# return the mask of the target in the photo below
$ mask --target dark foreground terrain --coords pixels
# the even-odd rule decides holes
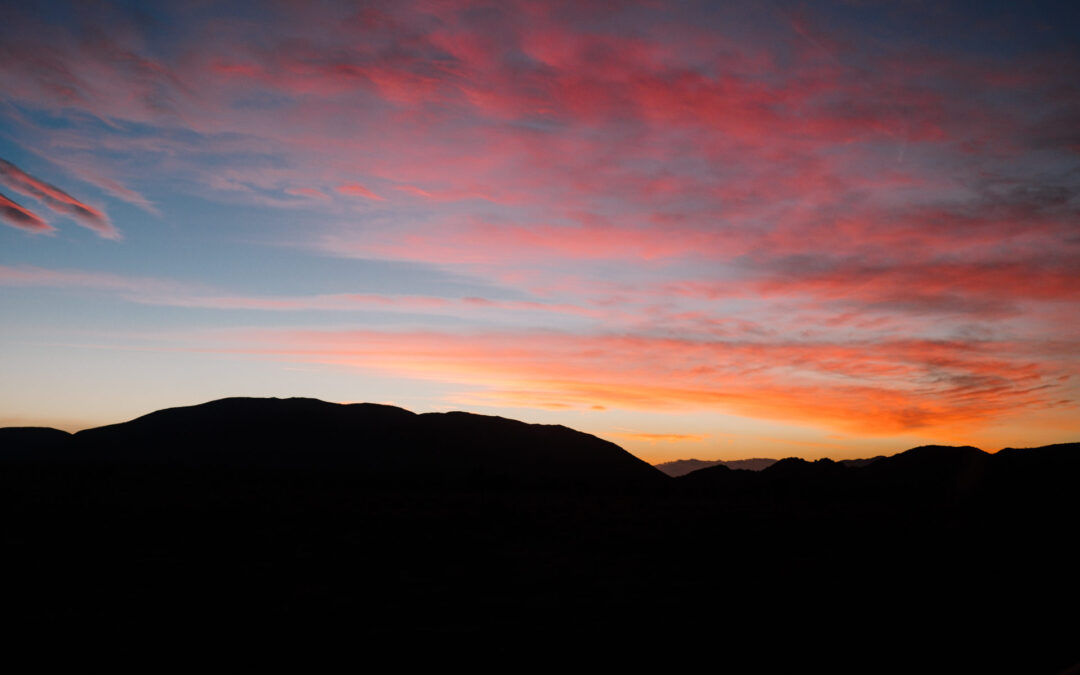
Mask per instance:
[[[1080,662],[1076,541],[1080,443],[988,454],[971,447],[922,447],[862,464],[784,459],[759,472],[716,466],[672,479],[608,442],[572,430],[460,413],[418,415],[389,406],[331,404],[309,399],[228,399],[162,411],[122,424],[70,434],[50,429],[0,429],[0,514],[5,618],[57,623],[334,627],[365,641],[441,638],[482,641],[489,647],[508,637],[549,646],[573,640],[594,644],[661,645],[673,655],[702,652],[731,672],[815,671],[1060,673]]]

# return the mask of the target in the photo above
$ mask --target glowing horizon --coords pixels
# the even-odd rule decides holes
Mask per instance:
[[[70,430],[119,422],[159,409],[232,396],[307,396],[332,401],[391,402],[417,412],[456,409],[569,426],[612,440],[648,461],[786,456],[860,458],[928,443],[969,444],[988,449],[1080,441],[1080,47],[1077,11],[1052,3],[985,5],[977,17],[947,3],[934,8],[833,4],[460,2],[342,3],[161,3],[153,9],[54,2],[0,10],[0,426],[45,424]]]

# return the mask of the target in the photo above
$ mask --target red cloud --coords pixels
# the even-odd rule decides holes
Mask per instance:
[[[14,227],[37,233],[50,232],[56,230],[37,215],[0,193],[0,220]]]
[[[336,190],[342,194],[359,196],[378,201],[384,201],[384,198],[373,192],[360,184],[352,183],[348,183],[337,186]]]
[[[58,188],[26,173],[10,162],[0,159],[0,182],[21,193],[39,200],[54,211],[72,217],[77,223],[94,231],[100,236],[110,239],[119,239],[120,235],[103,212],[85,204]]]
[[[875,265],[848,260],[832,262],[816,270],[779,272],[773,276],[744,286],[766,298],[782,296],[808,298],[819,302],[836,301],[863,307],[876,307],[883,311],[922,313],[953,313],[994,316],[1031,309],[1024,304],[1033,301],[1080,302],[1080,287],[1074,270],[1080,265],[1080,255],[1038,259],[970,261],[917,261]]]

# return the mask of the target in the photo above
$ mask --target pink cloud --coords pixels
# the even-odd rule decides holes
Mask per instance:
[[[336,190],[342,194],[359,196],[378,201],[384,201],[384,198],[361,185],[356,183],[346,183],[337,186]]]
[[[283,296],[234,295],[203,285],[156,278],[135,277],[67,269],[52,269],[26,265],[18,266],[0,265],[0,286],[31,286],[115,292],[124,299],[132,302],[164,306],[229,310],[251,310],[284,312],[307,311],[361,311],[370,310],[464,316],[490,315],[503,317],[507,312],[544,315],[560,315],[609,319],[612,313],[568,303],[546,302],[527,300],[494,300],[475,296],[447,297],[424,295],[355,293],[336,293]]]
[[[579,225],[523,225],[506,223],[474,222],[462,224],[448,223],[438,228],[408,229],[368,234],[362,239],[331,236],[325,238],[317,245],[323,250],[338,255],[375,256],[444,264],[490,264],[511,265],[523,262],[537,264],[553,260],[570,261],[611,260],[658,261],[689,256],[728,257],[736,254],[742,245],[727,232],[679,228],[619,227],[601,220],[591,220],[585,217]]]
[[[401,185],[394,188],[403,192],[435,202],[451,202],[477,199],[495,203],[511,204],[519,200],[503,195],[497,195],[486,192],[481,189],[460,188],[448,189],[432,189],[428,190],[412,185]]]
[[[53,227],[37,215],[0,193],[0,220],[11,226],[28,231],[38,233],[46,233],[56,231]]]
[[[20,265],[14,266],[0,265],[0,285],[15,286],[31,286],[124,292],[134,294],[143,294],[157,292],[174,292],[183,285],[159,279],[140,277],[131,277],[115,274],[66,269],[51,269],[28,265]]]
[[[978,310],[980,302],[989,311],[1006,308],[1011,304],[1034,300],[1080,302],[1080,286],[1073,271],[1080,262],[1080,255],[1062,259],[966,262],[916,262],[886,266],[863,265],[847,261],[831,265],[826,269],[785,278],[779,276],[760,282],[756,288],[767,297],[781,294],[807,296],[823,301],[840,299],[868,304],[882,303],[922,305],[930,310],[936,302],[947,310],[952,302],[959,308],[966,301],[971,302],[971,310]]]
[[[324,192],[314,188],[291,188],[286,190],[286,194],[314,199],[324,200],[328,198]]]
[[[910,59],[876,59],[866,72],[839,67],[836,56],[853,45],[813,28],[813,42],[838,51],[827,55],[805,41],[812,22],[778,30],[779,46],[792,46],[798,58],[782,69],[768,49],[672,18],[622,34],[565,16],[565,9],[506,6],[478,24],[467,6],[402,3],[374,18],[332,17],[281,7],[254,25],[220,19],[200,34],[200,52],[172,65],[149,56],[132,35],[69,44],[50,56],[56,68],[24,59],[7,70],[19,82],[68,82],[81,108],[123,119],[175,121],[177,116],[199,133],[240,132],[269,142],[294,160],[274,189],[293,190],[298,178],[313,170],[342,192],[375,200],[383,196],[346,180],[354,172],[378,177],[430,202],[479,201],[537,211],[517,218],[523,228],[550,225],[554,205],[563,213],[607,202],[633,206],[637,225],[679,216],[701,231],[720,226],[748,232],[783,215],[793,236],[828,236],[831,226],[814,221],[814,213],[874,187],[880,167],[868,175],[859,165],[872,151],[861,142],[933,145],[943,152],[963,134],[999,128],[1009,116],[961,99],[943,97],[922,83],[929,73],[973,77],[972,65],[921,53]],[[231,198],[269,204],[265,195],[235,189],[236,180],[212,183]],[[281,105],[270,112],[242,104],[246,95],[273,93]],[[923,166],[904,166],[910,180],[933,182]],[[15,94],[39,102],[50,100],[44,91],[30,87]],[[387,35],[408,34],[408,50],[394,49]],[[878,194],[893,193],[899,186],[877,183]],[[964,132],[954,122],[976,119]],[[22,42],[10,48],[22,55],[29,50]]]
[[[114,197],[128,203],[136,206],[153,215],[161,216],[161,212],[155,204],[143,195],[118,181],[102,173],[99,167],[90,167],[80,161],[68,159],[58,163],[71,171],[81,179],[95,185]]]
[[[21,193],[39,200],[55,212],[72,217],[77,223],[92,230],[100,236],[109,239],[119,239],[121,236],[103,212],[82,202],[56,187],[26,173],[10,162],[0,159],[0,182]]]

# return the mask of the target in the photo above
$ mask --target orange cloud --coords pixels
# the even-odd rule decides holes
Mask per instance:
[[[823,344],[712,342],[640,337],[570,335],[558,333],[463,335],[435,333],[324,332],[306,331],[246,334],[241,338],[264,346],[249,350],[277,357],[327,363],[467,386],[453,398],[457,404],[587,410],[596,406],[643,411],[718,411],[750,417],[811,424],[863,435],[885,435],[915,431],[973,429],[993,418],[1053,407],[1058,399],[1060,366],[1012,343],[973,344],[927,341],[907,341],[877,344]]]
[[[708,438],[708,435],[665,433],[621,432],[610,432],[605,435],[632,441],[642,441],[650,444],[663,443],[700,442]]]

